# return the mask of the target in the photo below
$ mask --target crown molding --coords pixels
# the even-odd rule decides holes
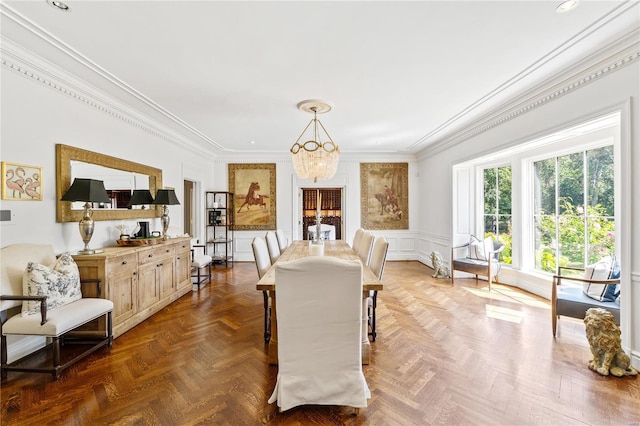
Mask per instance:
[[[471,138],[529,112],[534,109],[549,103],[560,97],[573,92],[616,71],[640,60],[640,28],[636,28],[610,44],[596,51],[579,61],[557,73],[536,86],[526,91],[490,112],[469,123],[461,129],[433,143],[418,153],[418,158],[423,159],[453,147]]]
[[[215,153],[203,152],[202,145],[184,138],[168,128],[88,84],[82,80],[23,48],[7,38],[0,35],[0,64],[5,68],[30,80],[35,83],[56,91],[60,94],[82,103],[136,128],[173,144],[181,146],[199,155],[205,155],[211,159],[215,158]]]

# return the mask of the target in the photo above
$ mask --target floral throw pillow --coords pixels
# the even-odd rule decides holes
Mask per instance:
[[[28,263],[23,276],[23,294],[26,296],[47,296],[46,304],[48,309],[64,305],[82,298],[80,283],[79,271],[77,265],[71,256],[67,253],[60,256],[53,265],[47,266],[33,262]],[[40,301],[23,301],[22,314],[24,316],[35,314],[40,312]]]

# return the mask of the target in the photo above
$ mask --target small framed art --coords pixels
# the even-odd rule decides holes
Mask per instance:
[[[42,200],[42,167],[6,162],[2,162],[2,200],[8,200],[29,201]]]

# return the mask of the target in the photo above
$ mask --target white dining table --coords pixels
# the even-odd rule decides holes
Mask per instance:
[[[278,364],[278,336],[277,332],[276,297],[275,266],[280,262],[294,260],[309,256],[309,240],[295,241],[282,253],[278,259],[258,282],[255,288],[260,291],[268,291],[272,301],[271,310],[271,335],[268,347],[268,359],[270,364]],[[372,290],[383,291],[383,284],[367,266],[363,264],[362,321],[362,364],[369,364],[370,358],[370,343],[368,337],[368,323],[367,300]],[[330,240],[324,242],[324,255],[349,260],[361,260],[345,240]]]

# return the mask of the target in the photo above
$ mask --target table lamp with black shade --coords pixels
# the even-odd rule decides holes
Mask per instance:
[[[60,201],[65,201],[74,202],[78,201],[85,202],[83,216],[79,223],[79,230],[83,241],[85,245],[83,250],[79,250],[78,254],[83,255],[93,254],[102,252],[102,250],[89,249],[89,243],[92,237],[94,230],[94,221],[92,217],[91,203],[110,203],[111,201],[105,189],[103,181],[83,178],[75,178],[71,186],[62,197]]]
[[[168,205],[178,205],[180,204],[173,189],[158,189],[155,199],[154,204],[163,206],[163,212],[161,218],[163,232],[162,236],[166,238],[166,233],[170,222],[170,218],[168,212]]]
[[[146,189],[133,190],[132,195],[126,207],[130,207],[134,205],[141,205],[143,210],[146,205],[154,204],[154,200],[151,194],[150,190]],[[138,223],[140,227],[139,231],[134,235],[134,238],[150,238],[149,225],[149,221],[139,221]]]

